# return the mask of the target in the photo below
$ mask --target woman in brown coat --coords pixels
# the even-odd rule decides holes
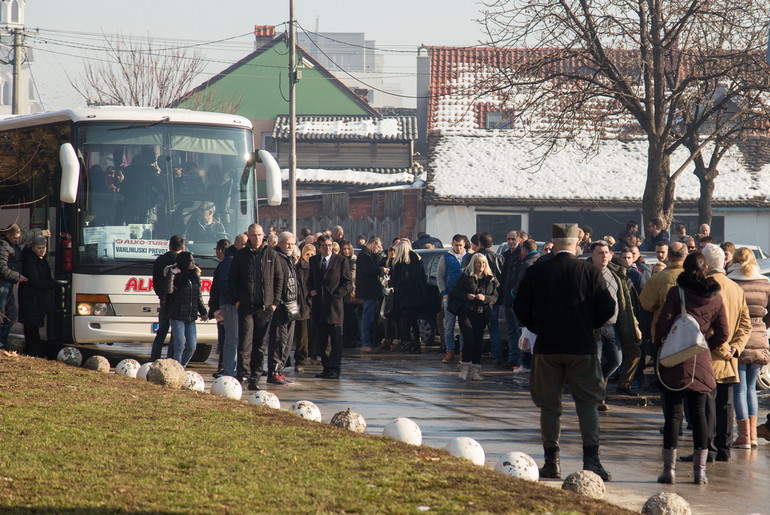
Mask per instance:
[[[740,381],[733,390],[735,410],[739,435],[731,447],[748,449],[757,446],[756,426],[758,407],[756,384],[758,376],[763,366],[770,363],[770,352],[766,330],[770,324],[770,316],[768,312],[770,305],[770,282],[767,277],[759,274],[759,268],[752,251],[744,247],[736,251],[731,264],[728,268],[728,277],[736,282],[744,291],[752,328],[750,337],[743,351],[738,358],[738,376]]]
[[[695,356],[671,367],[666,367],[658,363],[658,375],[661,385],[664,410],[664,447],[663,452],[664,470],[657,480],[661,483],[674,483],[679,431],[683,415],[683,403],[687,401],[688,419],[692,426],[694,452],[693,457],[694,483],[707,484],[706,470],[708,435],[705,412],[706,396],[716,385],[709,350],[704,350]],[[705,275],[707,267],[702,253],[696,252],[687,256],[684,262],[683,271],[677,278],[677,285],[669,290],[655,328],[655,343],[659,348],[681,310],[680,288],[684,291],[685,305],[688,313],[694,317],[704,335],[713,331],[707,338],[708,346],[713,350],[724,342],[728,335],[728,325],[719,285],[714,279]]]

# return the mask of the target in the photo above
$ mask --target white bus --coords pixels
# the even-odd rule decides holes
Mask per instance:
[[[187,236],[186,249],[193,253],[203,272],[202,286],[206,299],[215,265],[214,248],[218,238],[231,239],[256,220],[256,161],[263,160],[272,178],[278,171],[274,159],[265,151],[254,152],[251,122],[241,116],[184,110],[122,107],[95,107],[8,117],[0,120],[0,224],[18,223],[22,228],[50,228],[52,235],[49,242],[49,258],[56,278],[62,286],[42,337],[66,344],[152,343],[157,327],[158,302],[152,287],[152,265],[157,256],[168,251],[168,239],[176,233]],[[193,360],[207,360],[217,335],[214,321],[198,325],[199,346]],[[212,208],[218,225],[198,224]],[[267,190],[275,198],[276,192],[272,183]],[[277,195],[280,203],[280,181]]]

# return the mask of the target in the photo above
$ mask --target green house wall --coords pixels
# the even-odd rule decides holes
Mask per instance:
[[[257,53],[212,82],[208,88],[213,88],[213,94],[216,100],[223,101],[241,99],[237,114],[253,120],[264,119],[273,119],[279,115],[285,115],[289,113],[288,58],[289,47],[284,40],[278,40],[271,47]],[[296,90],[298,115],[365,115],[370,114],[336,83],[317,69],[300,65],[298,69],[301,75]],[[195,103],[190,99],[181,102],[179,107],[189,107]]]

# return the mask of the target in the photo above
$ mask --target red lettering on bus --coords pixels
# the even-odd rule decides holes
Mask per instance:
[[[127,282],[124,289],[125,292],[134,291],[153,291],[153,281],[151,278],[149,279],[130,277]]]
[[[208,279],[202,279],[201,282],[201,292],[210,292],[212,281]]]

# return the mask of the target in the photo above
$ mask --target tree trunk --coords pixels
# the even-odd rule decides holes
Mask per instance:
[[[711,166],[706,167],[702,158],[698,158],[694,160],[695,168],[694,174],[698,177],[700,188],[700,196],[698,202],[698,225],[707,224],[711,225],[712,221],[712,204],[713,194],[715,187],[715,178],[718,174],[711,170]]]
[[[670,158],[663,153],[663,142],[650,142],[648,149],[648,162],[646,182],[642,202],[643,215],[645,224],[655,217],[662,221],[664,229],[668,229],[673,219],[675,184],[670,177]]]

